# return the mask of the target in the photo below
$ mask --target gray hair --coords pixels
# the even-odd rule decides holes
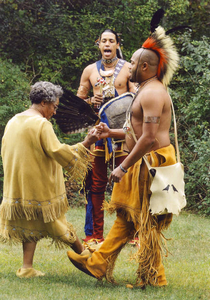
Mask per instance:
[[[30,98],[32,104],[34,103],[38,104],[40,103],[44,100],[48,102],[55,102],[57,98],[59,98],[63,95],[63,91],[61,87],[62,86],[52,84],[52,83],[44,81],[39,81],[41,82],[36,82],[32,87],[31,85]]]

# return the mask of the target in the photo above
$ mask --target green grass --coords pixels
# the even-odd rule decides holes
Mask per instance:
[[[155,288],[150,286],[143,290],[135,288],[131,289],[126,287],[126,283],[135,283],[135,272],[137,268],[135,261],[129,261],[129,255],[135,251],[135,247],[128,245],[123,249],[117,261],[114,275],[119,284],[118,286],[113,286],[105,281],[99,282],[95,279],[84,274],[75,268],[69,261],[66,254],[66,250],[56,250],[53,246],[49,246],[49,240],[43,240],[38,244],[34,259],[34,267],[46,273],[46,277],[29,279],[20,279],[16,277],[15,272],[22,265],[22,250],[21,245],[11,246],[0,244],[0,299],[19,300],[25,299],[34,300],[62,299],[93,300],[122,300],[147,299],[154,300],[158,299],[177,300],[195,300],[199,299],[206,300],[210,299],[210,219],[195,215],[183,213],[178,218],[175,216],[170,228],[164,235],[168,238],[173,238],[168,243],[169,251],[172,253],[164,261],[168,283],[168,286],[163,288]],[[84,237],[83,229],[85,208],[74,208],[69,211],[67,217],[69,221],[73,223],[80,238]],[[115,216],[105,215],[105,233],[106,235],[113,223]]]

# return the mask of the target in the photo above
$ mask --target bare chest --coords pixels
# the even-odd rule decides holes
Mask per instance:
[[[130,114],[131,122],[133,125],[137,124],[141,124],[142,126],[143,120],[143,111],[141,105],[139,101],[138,102],[134,100],[134,101],[130,109]]]
[[[127,91],[128,91],[128,74],[124,68],[124,66],[117,75],[117,77],[114,73],[114,69],[112,70],[106,69],[107,73],[103,74],[101,74],[95,67],[90,77],[90,82],[93,88],[94,92],[94,93],[98,93],[103,89],[105,90],[112,86],[118,91],[118,94],[121,94]],[[108,75],[106,76],[101,76],[103,75]]]

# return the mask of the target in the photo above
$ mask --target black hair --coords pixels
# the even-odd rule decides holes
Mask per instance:
[[[100,40],[102,35],[102,34],[106,32],[109,32],[114,34],[117,42],[118,43],[120,44],[120,41],[118,35],[114,30],[110,29],[105,29],[100,35]]]

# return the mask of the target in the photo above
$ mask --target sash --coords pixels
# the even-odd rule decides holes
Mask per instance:
[[[105,150],[106,154],[108,151],[107,159],[105,160],[108,160],[108,158],[111,158],[112,148],[111,140],[110,138],[106,139],[105,145],[104,144],[104,140],[100,140],[95,143],[95,146],[96,150],[98,149],[102,150],[104,147],[105,146]],[[113,84],[114,83],[117,77],[120,72],[126,61],[122,59],[119,59],[117,65],[116,65],[114,73],[113,74],[114,80]],[[103,63],[102,65],[102,60],[100,60],[96,62],[97,69],[100,76],[100,70],[101,68],[104,72],[105,70]],[[115,97],[119,96],[118,95],[118,93],[116,89],[115,90]],[[101,77],[104,79],[105,79],[105,77]],[[109,122],[104,122],[107,123]]]

